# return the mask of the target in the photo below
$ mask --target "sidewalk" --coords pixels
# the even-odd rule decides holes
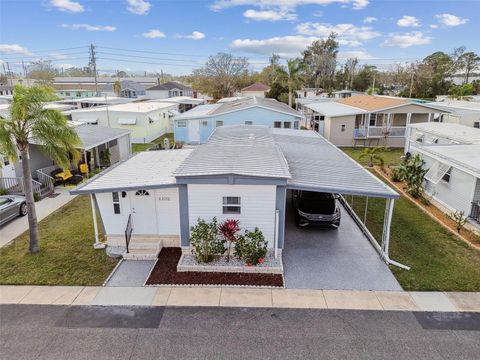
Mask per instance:
[[[38,222],[40,221],[73,199],[75,196],[70,195],[69,191],[70,189],[62,187],[56,187],[54,192],[60,194],[57,196],[52,198],[48,197],[36,203],[35,202]],[[27,216],[25,216],[11,221],[2,227],[0,229],[0,248],[6,245],[24,232],[28,230],[28,221]]]
[[[88,305],[115,306],[129,305],[146,306],[185,306],[242,307],[295,308],[324,309],[385,310],[392,311],[480,312],[480,293],[442,292],[418,292],[372,291],[318,290],[274,289],[260,289],[233,287],[115,287],[37,286],[0,286],[0,304]]]

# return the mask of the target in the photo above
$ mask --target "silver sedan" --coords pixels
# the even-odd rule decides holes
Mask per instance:
[[[26,199],[22,196],[12,195],[5,195],[0,197],[0,226],[15,218],[19,216],[25,216],[27,213]]]

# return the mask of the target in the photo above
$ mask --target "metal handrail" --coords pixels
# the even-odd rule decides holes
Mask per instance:
[[[126,249],[126,253],[129,253],[129,245],[131,237],[133,231],[132,218],[132,214],[130,214],[128,218],[127,225],[125,231]]]
[[[43,169],[36,170],[39,181],[49,189],[49,191],[53,192],[54,190],[54,182],[55,182],[54,178],[44,172]]]
[[[0,187],[10,192],[21,192],[19,193],[25,194],[24,183],[24,178],[22,177],[1,177],[0,180]],[[36,191],[40,196],[41,192],[41,188],[42,184],[41,183],[37,181],[32,179],[32,187],[34,194]]]

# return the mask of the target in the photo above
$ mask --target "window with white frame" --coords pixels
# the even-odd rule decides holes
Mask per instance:
[[[206,120],[202,121],[202,126],[206,127],[207,125],[208,127],[208,121],[204,121]]]
[[[245,125],[251,125],[254,123],[251,121],[245,121]]]
[[[446,173],[442,176],[442,181],[449,183],[450,181],[452,169],[452,167],[449,167],[449,168]]]
[[[282,122],[280,121],[275,121],[274,124],[274,128],[281,128],[282,126]]]
[[[223,121],[221,120],[217,120],[216,123],[216,127],[223,126]]]
[[[480,122],[478,121],[474,122],[474,123],[473,127],[476,128],[480,128]]]
[[[284,128],[291,128],[291,122],[289,121],[285,121],[284,124]]]
[[[113,204],[114,214],[120,214],[120,200],[119,193],[117,192],[113,192],[112,195]]]
[[[177,121],[177,127],[179,128],[183,128],[187,127],[187,123],[186,120],[181,120]]]
[[[369,119],[369,126],[376,126],[377,114],[373,113],[371,113]]]
[[[224,196],[222,206],[223,214],[241,214],[241,197]]]
[[[150,195],[148,191],[146,190],[139,190],[134,194],[137,196],[148,196]]]
[[[299,129],[299,121],[294,121],[294,129]]]

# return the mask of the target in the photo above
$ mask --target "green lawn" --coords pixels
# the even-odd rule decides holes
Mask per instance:
[[[391,165],[398,165],[401,161],[401,156],[403,156],[403,148],[387,148],[384,152],[380,153],[384,160],[386,166]],[[344,151],[348,155],[361,164],[365,166],[368,165],[368,159],[366,158],[360,160],[359,158],[363,151],[363,148],[355,147],[343,147],[339,149]]]
[[[0,249],[0,284],[65,285],[102,285],[118,261],[108,257],[104,250],[93,250],[94,239],[90,203],[88,196],[79,196],[43,220],[39,223],[40,243],[41,252],[35,255],[28,254],[28,233],[22,234],[6,247]]]
[[[174,144],[174,134],[172,133],[167,133],[149,143],[141,144],[143,143],[137,144],[132,144],[132,152],[134,153],[138,152],[145,151],[158,144],[163,144],[164,139],[168,137],[170,144]]]
[[[391,230],[390,255],[392,259],[411,267],[410,271],[391,266],[392,271],[401,285],[405,290],[434,291],[480,291],[480,251],[473,249],[453,235],[424,213],[408,199],[402,196],[395,204]],[[367,226],[377,240],[381,238],[385,205],[385,199],[368,198]],[[365,198],[359,197],[354,197],[353,206],[358,215],[363,219],[365,206]],[[350,203],[351,197],[347,195],[347,199]]]

